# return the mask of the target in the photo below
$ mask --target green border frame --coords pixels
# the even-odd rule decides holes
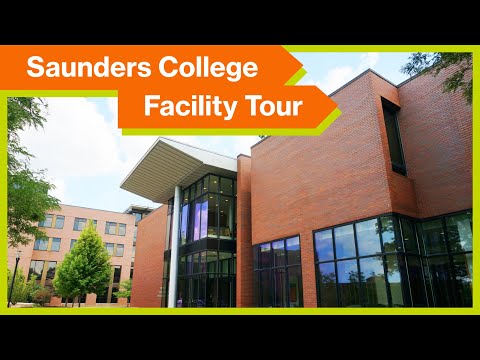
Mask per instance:
[[[361,315],[402,315],[406,314],[417,315],[457,315],[480,314],[480,295],[479,280],[474,280],[473,293],[473,307],[469,308],[177,308],[173,309],[165,308],[11,308],[7,309],[7,301],[0,301],[0,314],[32,315],[36,314],[79,315],[83,314],[140,315],[154,314],[171,315],[189,314],[236,315],[248,314],[259,315],[350,315],[354,314]],[[0,240],[5,245],[0,248],[0,299],[6,299],[7,285],[5,276],[1,274],[6,274],[7,260],[7,208],[6,200],[7,192],[6,176],[7,160],[7,96],[71,97],[117,97],[117,91],[105,90],[70,91],[58,90],[28,90],[16,91],[0,90],[0,167],[4,169],[0,175],[0,227],[1,231]],[[286,45],[285,49],[290,52],[413,52],[421,51],[426,52],[442,51],[447,52],[473,52],[473,78],[480,79],[480,46],[476,45],[314,45],[310,46],[300,45]],[[473,101],[473,208],[476,209],[480,199],[480,167],[478,159],[480,146],[480,86],[478,81],[474,82]],[[480,212],[473,210],[473,249],[480,249]],[[188,132],[184,130],[171,134],[194,135],[216,135],[214,131],[206,133],[199,131]],[[132,129],[122,134],[127,135],[153,135],[141,129]],[[473,270],[475,274],[480,274],[480,262],[473,257]],[[288,83],[299,80],[296,73]],[[238,130],[230,135],[245,135]],[[261,133],[268,133],[274,135],[272,131],[268,130]],[[289,135],[301,135],[292,131]],[[255,135],[259,134],[256,129]]]

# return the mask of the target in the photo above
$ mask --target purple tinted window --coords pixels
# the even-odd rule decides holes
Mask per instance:
[[[207,196],[203,196],[203,201],[201,205],[201,223],[200,238],[204,238],[207,236],[208,222],[208,205]]]
[[[200,220],[201,204],[200,199],[198,199],[195,204],[194,224],[194,239],[192,240],[196,241],[199,240],[200,236]]]
[[[182,211],[181,230],[181,242],[183,245],[186,241],[187,237],[187,232],[188,228],[187,226],[189,209],[189,205],[188,204],[184,206],[183,207]]]

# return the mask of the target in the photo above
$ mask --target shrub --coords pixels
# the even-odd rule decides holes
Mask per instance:
[[[43,288],[41,289],[36,291],[34,295],[33,296],[32,302],[40,305],[43,306],[47,303],[49,303],[51,298],[51,294],[50,290],[46,289],[47,288]]]

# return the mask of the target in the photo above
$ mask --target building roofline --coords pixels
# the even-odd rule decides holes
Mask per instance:
[[[167,204],[163,204],[163,203],[161,204],[156,208],[152,211],[144,216],[138,221],[137,220],[137,224],[144,220],[144,219],[148,217],[154,213],[158,210],[162,208],[162,207]]]
[[[397,85],[397,88],[399,88],[409,82],[413,80],[422,75],[424,75],[424,73],[419,73],[417,74],[416,74],[405,80]]]
[[[237,159],[242,156],[245,157],[251,158],[251,156],[241,153],[238,155],[237,154]]]
[[[108,210],[101,209],[89,207],[75,205],[60,203],[60,206],[66,206],[80,208],[92,210],[99,211],[114,213],[128,215],[132,215],[132,216],[134,215],[123,212]]]
[[[128,208],[124,211],[125,213],[133,208],[138,208],[140,210],[149,210],[153,211],[157,209],[154,207],[152,207],[140,205],[131,204]]]
[[[334,95],[349,85],[365,75],[370,72],[374,74],[395,87],[399,87],[392,82],[381,75],[370,68],[368,68],[368,69],[358,75],[328,95],[329,97]]]

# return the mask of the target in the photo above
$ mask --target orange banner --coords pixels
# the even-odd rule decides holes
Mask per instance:
[[[291,128],[306,129],[315,128],[336,108],[336,104],[316,86],[285,86],[286,82],[302,68],[302,64],[280,46],[4,46],[0,63],[0,76],[3,90],[118,90],[119,104],[119,128],[179,128],[187,129],[214,128],[237,129],[254,128],[258,129]]]

